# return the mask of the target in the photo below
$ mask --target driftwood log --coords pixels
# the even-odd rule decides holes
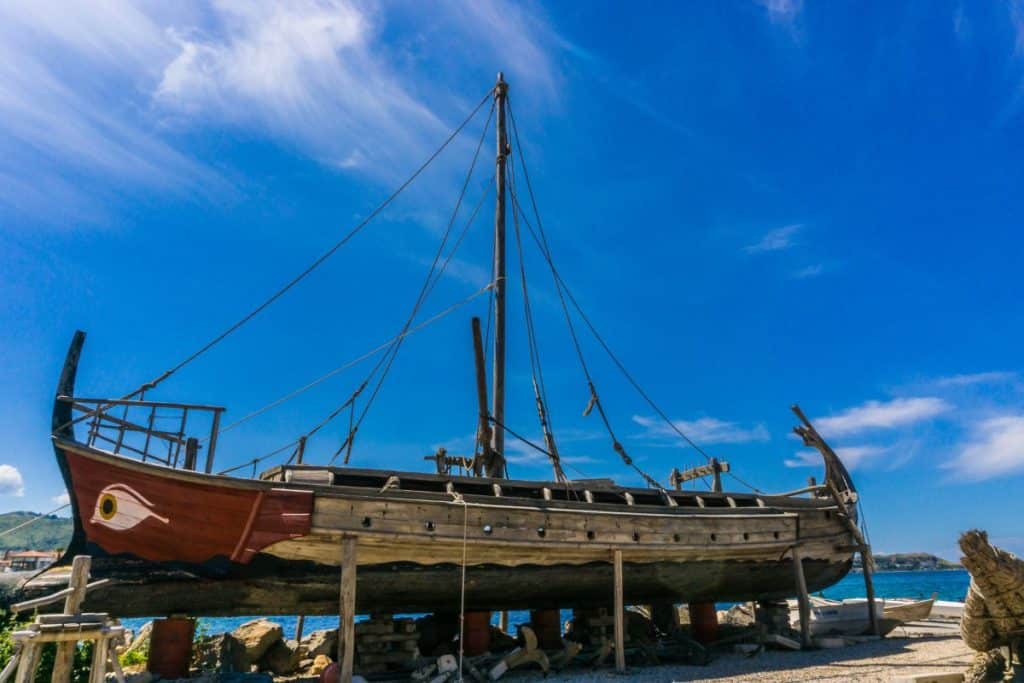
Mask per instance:
[[[1024,561],[1005,551],[995,547],[989,542],[986,532],[972,529],[962,535],[959,542],[963,554],[962,563],[972,575],[961,622],[961,634],[966,644],[976,651],[983,652],[1005,646],[1010,646],[1024,637]]]

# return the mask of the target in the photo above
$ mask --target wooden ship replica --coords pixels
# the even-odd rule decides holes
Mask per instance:
[[[86,608],[122,616],[195,615],[338,614],[338,566],[358,568],[357,612],[491,610],[608,605],[616,568],[626,605],[781,599],[794,594],[794,563],[800,566],[807,591],[819,591],[849,572],[854,553],[865,548],[857,524],[857,494],[847,470],[802,414],[797,432],[823,455],[826,475],[821,483],[777,495],[722,490],[721,475],[729,467],[717,461],[685,473],[675,472],[667,487],[641,471],[616,437],[581,354],[590,400],[625,465],[639,473],[647,486],[622,486],[609,479],[569,480],[562,468],[540,381],[533,382],[543,442],[527,444],[550,457],[554,473],[551,482],[507,477],[505,435],[521,438],[505,424],[506,290],[506,207],[510,202],[518,240],[525,215],[513,176],[507,84],[500,78],[474,112],[488,104],[496,132],[494,271],[488,290],[493,312],[493,375],[488,388],[480,320],[473,325],[479,411],[476,454],[460,458],[438,451],[433,473],[354,468],[347,465],[359,421],[351,425],[341,466],[309,464],[303,460],[306,441],[323,423],[280,452],[285,463],[273,467],[249,478],[213,469],[223,407],[153,401],[147,396],[168,376],[253,317],[337,249],[345,240],[247,317],[178,366],[121,399],[76,396],[75,378],[85,333],[74,335],[60,379],[53,411],[53,447],[70,496],[75,532],[63,560],[28,583],[25,590],[47,587],[78,554],[92,555],[92,577],[113,579],[89,594]],[[538,218],[529,230],[549,266],[575,342],[576,333],[568,307],[577,305],[554,265]],[[381,357],[393,359],[431,286],[429,276],[412,315]],[[681,483],[703,476],[714,477],[712,491],[683,490]],[[351,411],[366,382],[330,418]],[[448,261],[436,258],[430,274],[437,278]],[[531,329],[531,361],[537,360]]]

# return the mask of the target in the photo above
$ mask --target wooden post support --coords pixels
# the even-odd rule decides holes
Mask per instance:
[[[340,665],[339,674],[339,683],[351,683],[353,675],[355,638],[354,625],[356,598],[356,560],[357,538],[353,536],[343,536],[341,544],[340,619],[339,628],[338,661]]]
[[[810,603],[803,568],[802,559],[799,547],[794,546],[791,552],[792,554],[799,609],[801,638],[803,647],[810,647],[811,643],[810,634]]]
[[[70,592],[65,599],[64,614],[79,614],[85,597],[91,563],[91,556],[75,556],[73,560],[69,583]],[[51,683],[70,683],[76,646],[76,641],[57,643],[57,646],[51,678]]]
[[[615,549],[613,553],[614,575],[614,627],[615,649],[615,664],[617,673],[626,673],[624,644],[625,638],[623,582],[623,558],[621,550]]]
[[[502,632],[507,634],[509,631],[509,612],[506,610],[500,613],[499,620],[499,627]]]
[[[107,666],[109,639],[105,638],[100,638],[93,643],[93,654],[89,679],[89,683],[105,683]]]
[[[298,615],[296,623],[295,638],[296,643],[300,643],[302,639],[304,627],[304,622],[305,618],[304,615]]]
[[[877,619],[875,604],[875,593],[873,585],[872,573],[873,561],[872,554],[870,548],[865,545],[861,545],[860,550],[863,574],[865,583],[871,633],[877,636],[880,635],[879,626]]]

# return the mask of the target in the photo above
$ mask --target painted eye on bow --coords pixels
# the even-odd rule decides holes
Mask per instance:
[[[97,499],[96,507],[90,521],[115,530],[126,530],[134,527],[146,519],[152,517],[166,524],[170,521],[152,511],[153,504],[133,488],[123,484],[113,484],[103,489]]]

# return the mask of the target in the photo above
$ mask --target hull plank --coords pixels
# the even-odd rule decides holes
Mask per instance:
[[[339,607],[339,570],[307,565],[279,564],[262,556],[253,562],[251,575],[217,579],[168,575],[157,580],[140,565],[126,572],[124,561],[106,568],[101,560],[94,564],[95,572],[119,578],[119,583],[90,592],[84,608],[90,611],[112,611],[123,617],[186,614],[229,616],[301,614],[337,615]],[[624,593],[626,603],[743,601],[755,599],[781,599],[796,594],[791,561],[779,562],[746,562],[731,560],[685,562],[624,563]],[[469,568],[466,577],[466,608],[472,610],[563,608],[610,605],[613,598],[613,569],[610,561],[584,565],[522,566],[514,569],[491,565]],[[361,614],[373,611],[418,612],[453,611],[459,606],[461,567],[457,565],[433,565],[392,564],[360,566],[356,608]],[[834,583],[849,571],[850,563],[833,563],[807,559],[804,564],[808,590],[817,591]],[[42,589],[43,582],[37,580],[36,589]]]
[[[698,504],[686,504],[686,495],[673,492],[675,506],[651,490],[619,488],[610,483],[587,483],[589,497],[564,489],[564,496],[535,499],[527,482],[504,481],[500,497],[486,481],[455,478],[439,482],[400,472],[404,488],[380,487],[381,472],[307,468],[264,479],[248,480],[177,470],[131,460],[58,437],[55,446],[76,509],[76,534],[61,565],[80,552],[93,555],[93,578],[112,578],[116,582],[89,594],[86,609],[127,616],[212,615],[337,614],[340,547],[343,536],[358,536],[359,587],[356,591],[359,611],[452,611],[459,604],[465,536],[467,610],[608,606],[613,599],[613,551],[621,551],[625,563],[624,592],[627,603],[730,601],[786,598],[796,593],[789,550],[799,544],[810,592],[829,586],[850,571],[853,540],[830,499],[702,493]],[[23,593],[28,596],[52,589],[65,569],[59,565],[33,580]]]

